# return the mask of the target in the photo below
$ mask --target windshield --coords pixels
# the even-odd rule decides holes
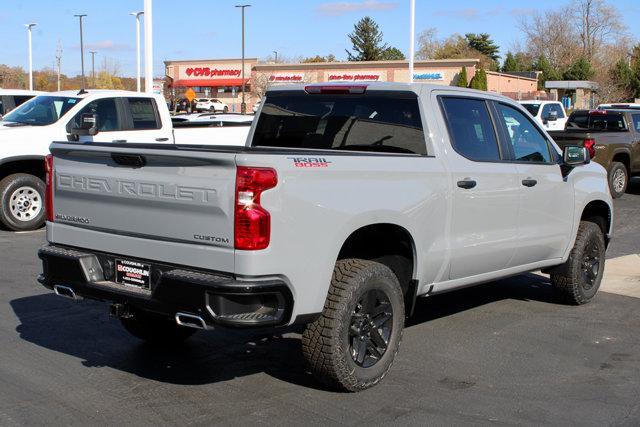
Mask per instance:
[[[538,113],[540,108],[540,104],[522,104],[522,105],[532,116],[536,117]]]
[[[70,110],[79,100],[79,98],[64,97],[58,96],[38,96],[26,102],[2,118],[4,122],[8,122],[26,125],[41,126],[49,125],[56,122]]]

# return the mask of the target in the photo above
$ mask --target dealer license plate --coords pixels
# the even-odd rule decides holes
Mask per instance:
[[[115,265],[116,275],[116,282],[129,286],[133,286],[145,289],[150,289],[150,277],[151,269],[150,265],[140,263],[135,261],[116,259]]]

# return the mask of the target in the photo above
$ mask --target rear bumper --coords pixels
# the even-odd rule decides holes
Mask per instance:
[[[231,275],[195,270],[183,267],[137,259],[134,260],[151,265],[150,290],[128,286],[114,282],[116,258],[124,258],[113,254],[86,251],[57,245],[46,245],[39,250],[38,255],[43,263],[43,273],[37,280],[48,289],[60,286],[71,289],[76,296],[131,306],[173,317],[178,313],[188,313],[201,317],[209,328],[218,325],[237,327],[258,327],[287,325],[290,319],[293,306],[293,296],[285,281],[278,280],[238,281]]]

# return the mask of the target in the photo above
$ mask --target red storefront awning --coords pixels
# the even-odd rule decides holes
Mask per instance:
[[[171,87],[212,87],[235,86],[242,86],[243,79],[239,78],[232,78],[228,79],[186,79],[176,80],[172,83]],[[245,79],[245,84],[249,84],[249,78]]]

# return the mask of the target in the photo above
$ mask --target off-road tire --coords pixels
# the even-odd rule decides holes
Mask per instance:
[[[9,230],[16,231],[25,231],[38,229],[43,226],[45,219],[45,184],[41,179],[33,175],[22,173],[18,173],[7,176],[0,181],[0,223]],[[12,199],[16,191],[25,188],[33,191],[25,196],[34,198],[32,202],[37,201],[40,207],[35,216],[33,212],[21,212],[20,215],[26,215],[28,219],[23,221],[17,218],[12,211]],[[15,210],[15,199],[14,202],[13,200]]]
[[[333,389],[352,392],[366,389],[379,383],[388,372],[399,349],[405,320],[403,293],[397,277],[387,266],[376,262],[358,259],[344,259],[336,263],[329,291],[321,316],[315,321],[307,326],[302,337],[303,353],[312,373],[320,382]],[[380,292],[388,299],[387,303],[392,308],[391,329],[386,350],[371,367],[358,366],[352,356],[349,336],[353,316],[361,299],[372,290]]]
[[[622,197],[625,193],[628,185],[629,179],[629,173],[626,167],[623,163],[617,162],[613,162],[610,170],[608,176],[608,180],[611,194],[612,198],[616,199]],[[623,184],[617,184],[615,179],[619,176],[623,180]]]
[[[562,265],[556,268],[551,271],[551,282],[556,292],[563,302],[575,305],[580,305],[588,303],[596,294],[600,286],[604,272],[605,262],[605,242],[604,235],[600,226],[592,222],[582,221],[580,224],[576,240],[573,248],[567,261]],[[591,245],[596,245],[596,251],[599,258],[599,263],[597,275],[593,279],[593,283],[589,284],[588,280],[583,270],[586,255]]]
[[[182,343],[196,332],[197,329],[180,326],[172,319],[142,310],[134,310],[131,317],[126,317],[120,318],[121,323],[125,330],[135,337],[154,345],[176,345]]]

